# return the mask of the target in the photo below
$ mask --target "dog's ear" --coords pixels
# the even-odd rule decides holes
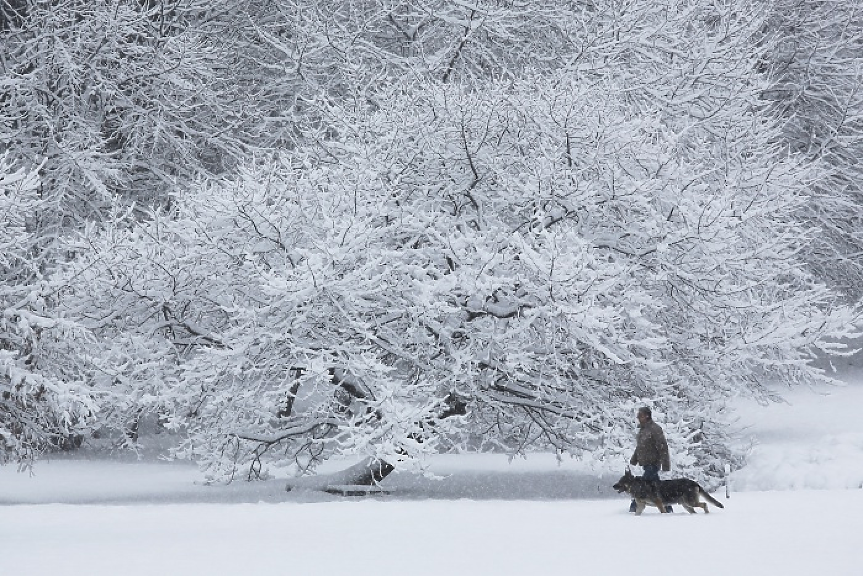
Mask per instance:
[[[631,469],[628,465],[625,470],[625,472],[624,476],[631,476]]]

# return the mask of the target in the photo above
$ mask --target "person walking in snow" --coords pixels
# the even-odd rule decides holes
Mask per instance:
[[[670,459],[668,445],[662,428],[653,421],[651,409],[647,407],[640,407],[637,413],[637,418],[639,425],[639,429],[636,440],[636,448],[630,460],[630,465],[639,465],[644,469],[643,478],[649,481],[660,481],[659,470],[666,472],[670,470]],[[636,512],[636,503],[633,498],[630,508],[630,512]],[[666,512],[672,512],[671,506],[666,506]]]

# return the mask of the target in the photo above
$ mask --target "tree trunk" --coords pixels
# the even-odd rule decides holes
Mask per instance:
[[[345,469],[331,474],[319,475],[289,481],[286,487],[287,492],[295,489],[306,490],[315,490],[344,495],[366,495],[384,491],[378,487],[379,483],[394,470],[394,466],[384,461],[371,458],[367,458]]]

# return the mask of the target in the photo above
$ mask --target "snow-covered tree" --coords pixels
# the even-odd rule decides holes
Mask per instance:
[[[863,282],[863,194],[863,165],[860,160],[863,155],[863,3],[858,0],[807,1],[801,0],[779,0],[771,3],[773,10],[769,23],[773,47],[763,65],[774,80],[764,95],[775,112],[784,118],[783,139],[793,149],[812,161],[822,165],[824,173],[811,187],[812,198],[805,206],[802,216],[820,231],[804,254],[815,274],[841,290],[851,299],[859,299]]]
[[[246,59],[243,14],[230,2],[135,0],[3,1],[5,15],[0,30],[0,50],[4,55],[0,69],[0,148],[30,162],[40,158],[43,191],[74,217],[98,220],[118,196],[141,203],[166,202],[174,187],[203,172],[220,172],[265,130],[256,114],[255,99],[266,100],[251,81],[254,66]]]
[[[52,303],[56,296],[56,287],[46,278],[42,247],[55,241],[52,231],[39,228],[40,216],[45,207],[38,194],[39,180],[36,169],[13,165],[6,155],[0,158],[0,464],[12,461],[27,466],[45,449],[64,447],[92,425],[98,409],[97,397],[85,380],[86,371],[76,359],[69,341],[83,340],[87,335],[77,323],[54,314]]]
[[[848,334],[852,315],[800,263],[816,232],[804,215],[823,163],[788,147],[781,126],[762,98],[774,81],[761,70],[772,56],[765,5],[737,0],[601,0],[593,3],[427,2],[248,3],[240,19],[205,18],[243,48],[234,56],[251,67],[219,75],[198,16],[154,43],[128,39],[148,57],[170,58],[178,66],[132,92],[157,95],[155,107],[188,104],[163,124],[128,116],[147,144],[117,157],[120,172],[155,151],[146,171],[173,157],[191,181],[203,142],[214,136],[216,156],[231,157],[238,123],[211,135],[224,95],[245,91],[274,100],[250,105],[271,134],[256,141],[284,148],[258,154],[218,180],[202,177],[142,218],[109,203],[69,247],[71,263],[51,279],[55,318],[74,318],[82,329],[66,335],[90,387],[112,398],[100,419],[133,435],[142,413],[185,436],[175,453],[202,460],[214,478],[261,476],[267,466],[293,463],[306,470],[333,454],[363,455],[369,482],[397,467],[421,466],[426,453],[450,449],[552,449],[611,458],[631,451],[632,415],[644,403],[665,423],[678,469],[709,483],[730,459],[722,400],[740,393],[766,397],[768,381],[811,382],[824,376],[806,362],[814,352],[835,350],[832,340]],[[152,137],[169,124],[176,141],[164,148]],[[161,3],[140,3],[151,17],[158,23]],[[248,21],[241,34],[225,24]],[[111,46],[112,57],[131,47]]]
[[[78,401],[76,394],[59,394],[60,387],[92,382],[92,365],[85,370],[86,354],[58,361],[48,349],[87,337],[87,331],[72,316],[56,317],[53,307],[63,289],[51,281],[56,267],[90,246],[67,242],[90,225],[114,218],[121,206],[167,205],[179,186],[203,174],[223,172],[250,142],[265,143],[266,124],[256,115],[255,99],[266,101],[254,76],[254,43],[247,43],[246,27],[236,25],[248,14],[230,10],[234,3],[103,0],[94,1],[0,1],[0,151],[11,178],[2,217],[6,220],[3,275],[0,279],[4,314],[0,343],[10,380],[9,409],[24,410],[4,422],[21,444],[6,454],[30,456],[82,417],[70,408],[59,410],[60,423],[48,430],[45,414],[33,412],[30,427],[20,425],[34,397],[50,406],[52,393],[69,402]],[[19,172],[29,166],[37,171],[24,179]],[[115,415],[117,410],[105,410],[99,419]],[[31,373],[24,379],[22,366]]]
[[[729,457],[721,415],[723,397],[744,393],[764,396],[767,381],[805,382],[823,377],[805,361],[847,330],[850,312],[833,305],[831,294],[802,269],[798,257],[811,233],[795,216],[806,199],[812,168],[778,148],[776,130],[757,104],[762,88],[748,43],[761,22],[742,5],[671,3],[639,3],[638,10],[591,16],[595,34],[581,58],[554,72],[526,69],[519,79],[404,83],[378,88],[375,101],[321,106],[320,145],[298,148],[249,167],[237,179],[205,183],[185,195],[168,218],[160,213],[141,225],[123,223],[91,238],[93,253],[72,267],[68,309],[106,317],[98,329],[116,361],[115,375],[166,423],[189,435],[180,452],[203,459],[214,475],[258,474],[267,461],[312,464],[333,454],[357,454],[394,467],[417,463],[427,451],[478,446],[518,451],[534,446],[612,457],[630,450],[631,416],[639,404],[651,403],[667,423],[678,467],[709,482]]]

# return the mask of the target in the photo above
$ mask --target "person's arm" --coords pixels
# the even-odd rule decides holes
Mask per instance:
[[[670,471],[670,458],[668,446],[664,433],[661,428],[657,428],[657,433],[655,437],[656,445],[659,454],[661,458],[661,467],[662,471],[666,472]]]

